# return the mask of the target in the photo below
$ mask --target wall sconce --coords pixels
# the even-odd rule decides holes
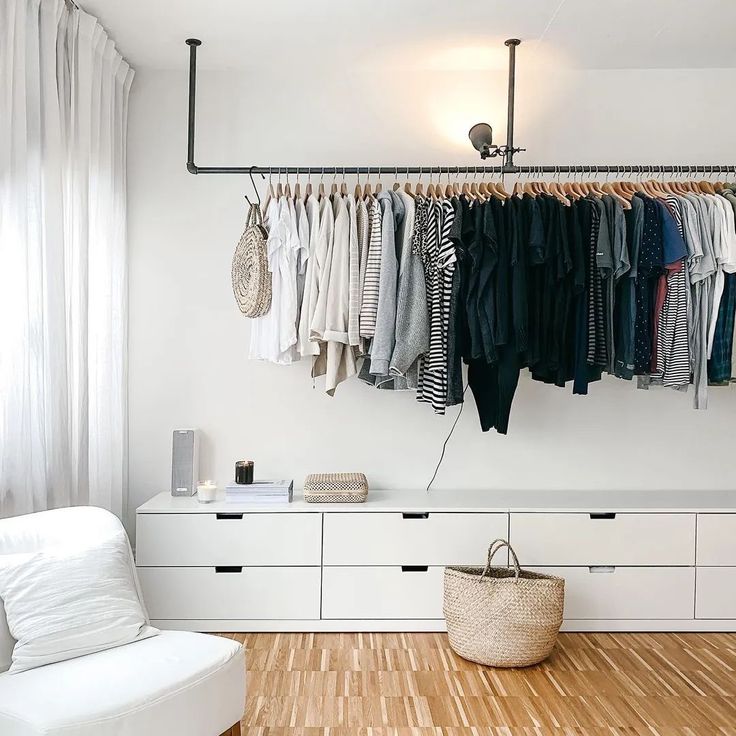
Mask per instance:
[[[490,156],[497,155],[498,146],[494,145],[492,141],[492,127],[486,123],[477,123],[470,128],[468,136],[475,149],[480,152],[481,158],[484,159]]]

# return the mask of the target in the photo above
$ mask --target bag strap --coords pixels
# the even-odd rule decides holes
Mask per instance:
[[[487,559],[487,563],[479,579],[480,583],[490,571],[493,558],[497,552],[505,547],[509,550],[513,563],[515,574],[515,579],[518,580],[520,573],[520,568],[517,556],[508,541],[501,539],[497,539],[489,546]]]
[[[246,225],[248,227],[262,224],[262,218],[260,208],[256,202],[250,205],[247,218]]]

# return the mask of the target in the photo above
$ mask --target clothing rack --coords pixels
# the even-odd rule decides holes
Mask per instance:
[[[503,165],[489,166],[332,166],[310,167],[298,166],[201,166],[196,164],[194,158],[197,62],[197,49],[202,43],[200,39],[191,38],[186,40],[190,52],[189,65],[187,159],[187,170],[192,174],[270,174],[321,176],[326,175],[420,175],[462,175],[491,174],[508,175],[548,175],[577,174],[581,175],[616,174],[625,176],[645,174],[666,174],[685,175],[702,174],[707,176],[736,173],[736,164],[694,165],[671,164],[667,165],[596,164],[572,165],[514,165],[514,154],[524,149],[514,148],[515,64],[516,47],[521,43],[518,39],[510,39],[506,41],[509,51],[509,70],[507,128],[507,144],[496,149],[492,155],[503,156]]]

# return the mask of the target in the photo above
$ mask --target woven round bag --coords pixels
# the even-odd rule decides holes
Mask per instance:
[[[244,315],[252,318],[259,317],[270,311],[272,292],[271,273],[268,268],[267,233],[263,226],[259,206],[254,203],[250,207],[245,228],[233,256],[231,273],[233,290],[237,304]]]
[[[449,567],[444,570],[444,610],[450,646],[461,657],[482,664],[497,667],[522,667],[536,664],[545,659],[553,650],[562,621],[564,602],[564,579],[522,570],[515,553],[506,540],[494,540],[489,549],[486,567]],[[494,554],[504,547],[508,547],[514,568],[491,567]]]

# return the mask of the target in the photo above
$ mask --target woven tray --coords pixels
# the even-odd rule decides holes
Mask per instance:
[[[326,474],[311,474],[307,476],[304,485],[304,501],[311,503],[361,503],[366,501],[368,493],[368,481],[363,473],[328,473]]]

